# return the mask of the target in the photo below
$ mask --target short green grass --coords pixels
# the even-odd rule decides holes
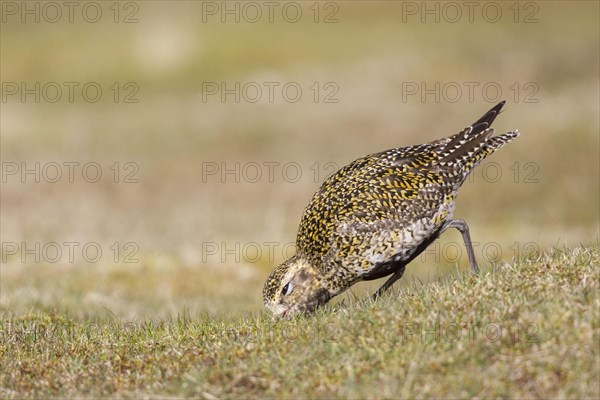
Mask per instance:
[[[322,308],[316,315],[281,322],[263,313],[234,318],[193,316],[186,312],[161,320],[142,319],[125,322],[114,317],[74,318],[78,310],[2,315],[0,352],[1,398],[45,397],[85,397],[114,396],[130,398],[174,396],[209,398],[265,397],[408,398],[438,397],[443,398],[598,398],[600,394],[599,342],[600,312],[599,282],[600,248],[597,244],[569,249],[556,249],[513,263],[500,263],[483,271],[481,275],[454,273],[439,281],[396,290],[376,301],[357,299]]]

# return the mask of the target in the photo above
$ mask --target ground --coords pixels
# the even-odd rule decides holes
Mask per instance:
[[[531,254],[526,260],[499,263],[478,275],[456,272],[436,282],[393,291],[376,301],[356,299],[324,308],[313,316],[281,321],[262,313],[235,318],[188,315],[185,310],[170,319],[142,319],[125,322],[107,315],[76,319],[69,311],[7,315],[2,322],[2,397],[88,397],[111,396],[134,397],[191,396],[211,399],[224,397],[281,398],[315,397],[340,398],[472,397],[507,398],[597,398],[600,394],[599,341],[600,315],[599,276],[600,250],[596,245],[571,249],[556,249],[544,254]]]

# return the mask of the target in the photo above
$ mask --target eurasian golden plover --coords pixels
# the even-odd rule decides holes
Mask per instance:
[[[301,312],[310,312],[359,281],[391,276],[374,296],[378,296],[403,276],[406,265],[421,253],[448,228],[456,228],[461,232],[472,270],[479,272],[467,224],[462,220],[453,218],[457,191],[473,168],[485,158],[519,135],[518,130],[495,136],[491,125],[504,105],[504,101],[499,103],[473,124],[455,135],[424,144],[397,148],[365,156],[344,167],[327,179],[313,196],[302,216],[296,240],[296,254],[274,269],[264,285],[263,296],[265,307],[277,316],[285,317]]]

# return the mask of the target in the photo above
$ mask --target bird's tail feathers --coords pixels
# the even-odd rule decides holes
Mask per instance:
[[[492,137],[487,140],[482,150],[487,153],[486,156],[496,151],[502,147],[506,144],[518,137],[521,133],[517,130],[513,130],[504,134]]]
[[[448,145],[444,147],[442,153],[443,155],[438,162],[441,165],[459,165],[466,162],[480,151],[485,145],[494,132],[493,128],[482,129],[482,126],[477,126],[478,131],[474,133],[475,127],[469,127],[464,130],[469,132],[465,134],[465,139],[453,146]]]
[[[505,145],[519,136],[518,130],[514,130],[500,135],[488,137],[485,141],[481,143],[479,147],[468,153],[455,165],[459,165],[458,175],[461,175],[466,178],[470,171],[480,163],[487,157]]]
[[[501,101],[487,112],[480,118],[478,120],[462,131],[450,137],[450,141],[445,146],[446,151],[450,152],[462,146],[470,137],[477,136],[482,132],[490,127],[494,120],[500,113],[506,101]]]
[[[465,176],[486,157],[517,137],[520,133],[516,130],[495,136],[494,135],[494,130],[491,125],[500,112],[506,101],[502,101],[492,108],[470,126],[466,128],[462,131],[452,136],[438,148],[438,153],[440,157],[435,161],[438,165],[452,171],[458,176]]]

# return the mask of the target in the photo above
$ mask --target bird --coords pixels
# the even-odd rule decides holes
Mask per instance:
[[[456,134],[427,143],[396,148],[364,156],[343,167],[324,181],[303,212],[297,233],[295,254],[272,270],[263,287],[263,300],[265,308],[278,318],[289,318],[297,314],[309,314],[359,281],[367,281],[391,276],[373,295],[376,299],[401,278],[408,264],[449,228],[456,228],[461,234],[466,248],[470,266],[474,273],[479,273],[467,222],[453,217],[457,192],[472,170],[485,158],[519,136],[518,129],[496,136],[491,125],[506,103],[502,100],[475,122]]]

